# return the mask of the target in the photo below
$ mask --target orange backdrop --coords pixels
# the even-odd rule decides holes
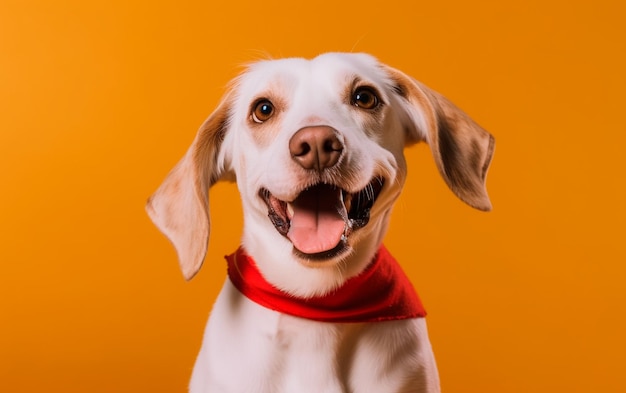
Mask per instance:
[[[310,2],[210,1],[4,1],[0,6],[0,392],[184,392],[210,308],[225,276],[223,255],[235,249],[239,240],[241,213],[234,185],[218,185],[211,192],[214,229],[206,266],[192,283],[182,280],[172,247],[147,219],[142,205],[183,153],[240,64],[262,56],[311,56],[331,50],[368,52],[418,78],[456,102],[497,137],[497,150],[487,183],[495,210],[487,214],[474,211],[454,198],[438,175],[425,145],[407,151],[410,168],[408,187],[396,209],[386,244],[405,266],[429,310],[429,325],[445,392],[626,392],[625,200],[625,123],[626,15],[623,1],[528,1],[524,2],[408,1]]]

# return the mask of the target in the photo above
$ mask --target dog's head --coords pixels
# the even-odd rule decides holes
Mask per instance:
[[[148,211],[153,221],[170,239],[177,250],[184,276],[189,279],[195,275],[204,260],[209,235],[208,188],[220,179],[236,179],[243,203],[244,221],[243,244],[269,282],[293,295],[310,296],[327,292],[361,271],[369,262],[384,237],[392,207],[406,179],[405,147],[421,141],[428,143],[440,173],[453,192],[470,206],[484,211],[492,208],[485,188],[486,175],[494,149],[494,139],[448,100],[401,72],[378,62],[369,55],[329,53],[310,60],[294,59],[263,61],[253,64],[235,80],[217,108],[204,123],[187,153],[148,202]]]

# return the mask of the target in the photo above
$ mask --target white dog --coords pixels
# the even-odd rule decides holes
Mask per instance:
[[[174,243],[185,279],[192,279],[204,261],[210,229],[207,189],[219,180],[236,180],[241,195],[244,215],[242,247],[228,258],[229,274],[211,314],[190,384],[191,393],[210,392],[332,393],[337,392],[440,392],[439,380],[420,301],[394,259],[382,245],[392,208],[403,186],[407,171],[402,149],[423,140],[429,145],[439,171],[453,192],[468,205],[484,211],[492,208],[484,184],[494,148],[494,139],[445,98],[397,70],[380,63],[369,55],[331,53],[307,60],[297,58],[256,62],[234,81],[219,105],[202,126],[189,150],[148,202],[147,210],[154,223]]]

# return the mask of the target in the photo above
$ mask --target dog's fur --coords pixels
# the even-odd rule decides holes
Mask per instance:
[[[327,294],[364,270],[373,258],[385,235],[392,207],[407,177],[403,148],[421,141],[428,143],[440,174],[455,194],[472,207],[485,211],[492,208],[484,185],[494,148],[494,139],[448,100],[396,69],[386,66],[367,54],[328,53],[309,60],[295,58],[254,62],[234,81],[218,106],[202,126],[189,150],[148,202],[149,216],[175,245],[185,279],[191,279],[200,268],[206,254],[209,230],[208,188],[219,180],[236,181],[242,198],[244,221],[242,244],[268,282],[293,297],[309,297]],[[424,318],[368,323],[333,323],[312,321],[275,312],[248,300],[227,279],[211,314],[190,384],[190,392],[318,392],[439,392],[439,381]],[[268,203],[262,195],[271,195],[279,201],[293,202],[303,190],[320,183],[335,185],[351,195],[365,189],[375,177],[385,179],[383,187],[369,213],[369,224],[345,230],[339,247],[301,250],[268,219]],[[303,130],[312,130],[305,143],[314,143],[321,128],[336,146],[320,145],[322,156],[304,164],[290,145],[295,135]],[[270,109],[260,105],[270,102]]]

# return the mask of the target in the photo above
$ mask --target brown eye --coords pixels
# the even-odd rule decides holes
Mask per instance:
[[[360,108],[367,109],[372,109],[376,108],[379,104],[379,99],[375,92],[370,88],[362,87],[355,90],[352,97],[352,103],[356,106]]]
[[[274,113],[274,106],[270,101],[266,99],[262,99],[256,103],[252,112],[252,118],[254,122],[258,123],[262,123],[266,121],[271,118]]]

